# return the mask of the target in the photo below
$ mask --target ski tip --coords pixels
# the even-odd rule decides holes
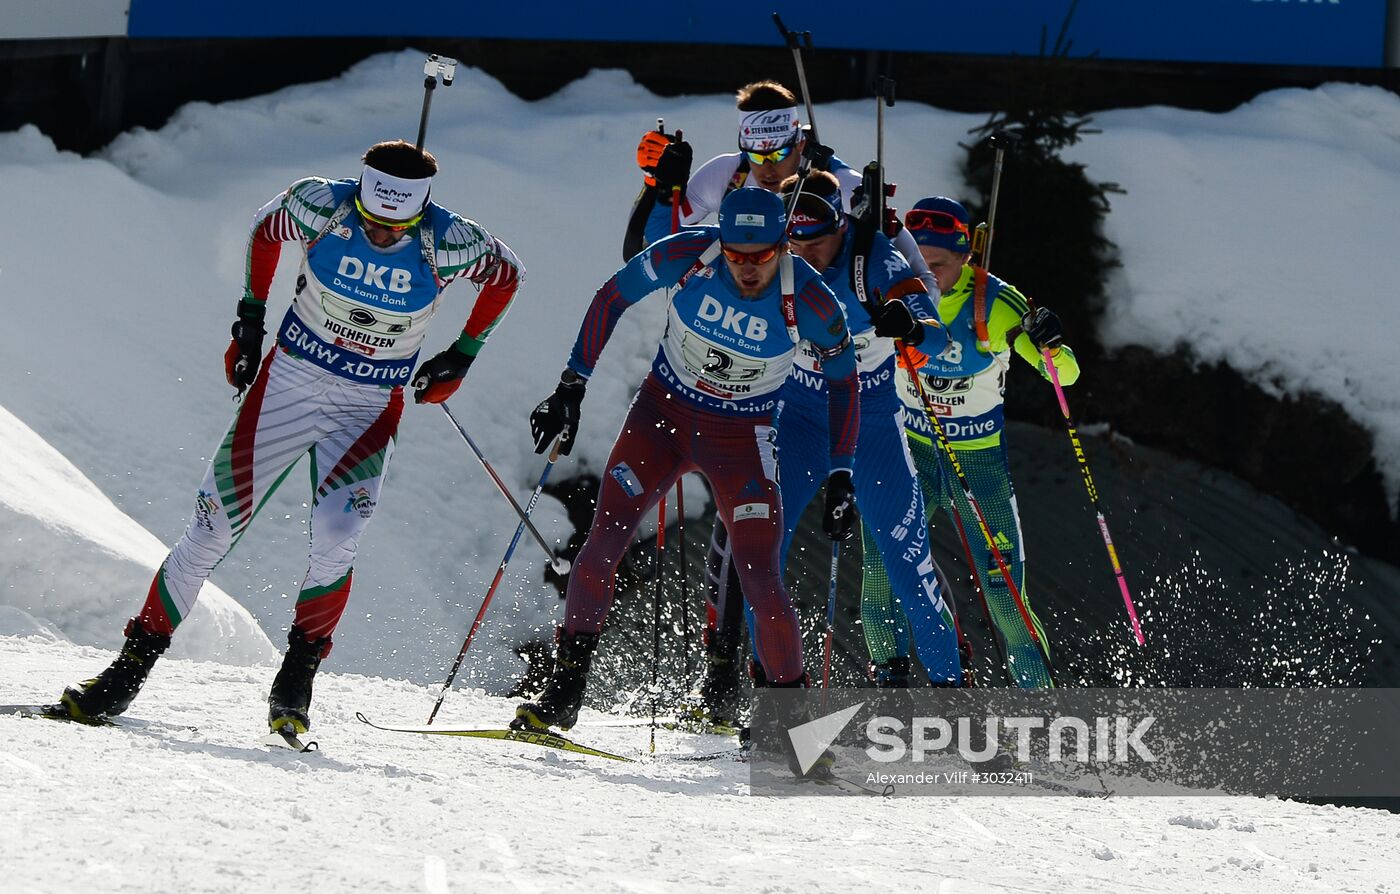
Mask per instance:
[[[107,716],[85,717],[75,716],[61,703],[53,704],[22,704],[0,705],[0,715],[8,715],[28,718],[34,717],[71,722],[91,726],[112,726],[117,724]]]
[[[319,750],[319,745],[315,740],[304,742],[299,738],[291,724],[289,723],[270,731],[268,735],[263,738],[262,742],[266,747],[285,749],[300,753],[306,753]]]

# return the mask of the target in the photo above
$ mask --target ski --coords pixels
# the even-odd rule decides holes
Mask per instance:
[[[106,727],[158,734],[173,733],[199,733],[196,726],[145,720],[124,715],[83,718],[72,717],[64,706],[57,704],[12,704],[0,706],[0,716],[6,715],[39,718],[94,727]]]
[[[748,763],[749,749],[744,747],[736,747],[717,751],[692,754],[669,755],[665,754],[657,756],[669,761],[686,762],[705,762],[729,759],[738,762]]]
[[[1100,778],[1099,782],[1101,789],[1096,791],[1090,788],[1046,778],[1042,775],[1037,773],[1029,784],[1034,787],[1057,793],[1080,797],[1100,799],[1108,799],[1112,793],[1103,783]]]
[[[375,723],[357,711],[356,717],[359,721],[382,731],[437,735],[519,742],[590,756],[625,762],[636,762],[631,758],[583,745],[552,732],[539,730],[491,729],[472,729],[426,726],[388,726]]]
[[[736,737],[740,735],[740,727],[721,723],[712,723],[702,720],[683,717],[668,716],[656,718],[656,725],[658,729],[701,735]],[[624,716],[600,721],[579,723],[579,727],[590,728],[640,727],[650,726],[649,718]]]
[[[304,753],[319,750],[319,744],[315,741],[303,742],[296,734],[294,728],[288,723],[277,729],[272,731],[261,740],[261,744],[271,748],[276,748],[289,750],[299,753]]]
[[[10,705],[0,705],[0,715],[8,714],[23,717],[35,717],[81,724],[92,726],[118,726],[114,719],[103,717],[81,719],[71,716],[65,708],[56,704],[12,704]]]
[[[740,728],[736,726],[683,718],[662,723],[658,721],[658,727],[671,731],[676,731],[699,735],[708,735],[730,737],[738,737],[740,733]]]
[[[894,794],[892,787],[888,787],[884,790],[875,789],[834,774],[808,777],[797,780],[801,782],[811,782],[823,786],[832,787],[849,794],[882,797],[887,797]]]

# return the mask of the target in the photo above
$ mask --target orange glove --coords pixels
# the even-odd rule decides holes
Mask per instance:
[[[637,148],[637,161],[645,176],[645,182],[647,186],[656,186],[654,172],[663,152],[672,141],[672,135],[655,130],[649,130],[643,136]]]

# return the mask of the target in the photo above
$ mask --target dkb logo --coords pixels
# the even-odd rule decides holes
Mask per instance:
[[[409,270],[378,265],[347,255],[342,258],[337,272],[341,275],[360,280],[368,285],[392,292],[408,292],[411,288],[411,274]],[[385,274],[389,274],[389,283],[384,282]]]

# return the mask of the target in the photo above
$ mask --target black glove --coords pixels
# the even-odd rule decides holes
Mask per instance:
[[[808,131],[805,141],[802,154],[812,170],[828,171],[831,161],[834,156],[834,150],[816,141]]]
[[[679,187],[683,192],[689,180],[693,158],[693,150],[689,143],[683,140],[674,140],[662,151],[652,174],[658,193],[658,200],[665,204],[670,205],[674,189]]]
[[[446,400],[456,391],[474,359],[452,346],[433,357],[420,367],[412,383],[415,403],[441,403]]]
[[[836,470],[827,477],[823,530],[831,540],[844,542],[851,538],[855,529],[857,518],[854,489],[850,472],[843,470]]]
[[[910,346],[918,346],[924,340],[925,334],[923,326],[916,320],[905,302],[900,299],[892,299],[875,308],[872,317],[876,336],[900,339]]]
[[[257,375],[262,354],[262,347],[265,330],[263,323],[266,311],[265,303],[245,300],[239,302],[238,312],[239,318],[233,325],[231,330],[232,340],[225,354],[226,379],[240,394],[253,383]]]
[[[1038,307],[1026,314],[1021,320],[1021,329],[1039,349],[1054,349],[1061,344],[1063,336],[1061,321],[1055,313],[1044,307]]]
[[[536,453],[544,453],[556,438],[560,437],[560,453],[567,456],[571,452],[581,416],[581,405],[586,389],[586,381],[571,370],[566,370],[553,394],[540,403],[530,415],[530,426]]]

